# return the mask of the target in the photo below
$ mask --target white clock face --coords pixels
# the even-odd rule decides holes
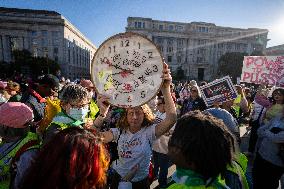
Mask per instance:
[[[114,36],[105,41],[96,52],[92,62],[92,79],[95,85],[97,92],[110,98],[110,103],[115,106],[127,108],[128,107],[135,107],[144,104],[153,98],[157,93],[161,87],[162,81],[163,62],[161,54],[155,45],[148,39],[140,35],[132,33],[123,33]]]

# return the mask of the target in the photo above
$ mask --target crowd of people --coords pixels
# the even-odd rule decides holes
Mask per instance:
[[[194,80],[186,82],[173,84],[170,71],[165,64],[163,75],[163,84],[158,94],[147,104],[137,107],[125,109],[109,105],[107,97],[96,93],[94,84],[89,80],[83,79],[73,82],[48,74],[40,77],[33,81],[19,78],[3,78],[0,83],[0,188],[24,189],[39,188],[75,189],[118,188],[149,189],[152,181],[157,180],[160,188],[180,189],[195,188],[226,189],[277,188],[281,177],[284,172],[284,89],[280,88],[262,85],[254,88],[241,85],[235,85],[238,96],[225,102],[215,101],[212,107],[207,107],[199,88],[207,82],[198,83]],[[248,151],[240,153],[241,136],[239,127],[245,124],[250,128],[250,137]],[[247,172],[248,158],[254,159],[253,163],[252,176]],[[176,172],[168,180],[168,168],[172,165],[176,165]]]

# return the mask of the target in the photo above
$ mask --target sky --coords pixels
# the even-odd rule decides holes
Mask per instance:
[[[0,7],[18,8],[48,10],[52,10],[61,14],[71,22],[76,27],[89,39],[98,47],[105,40],[111,36],[118,33],[125,32],[125,28],[127,24],[127,17],[145,17],[157,20],[181,22],[206,22],[213,23],[219,26],[243,28],[260,28],[269,30],[268,38],[270,39],[267,46],[268,47],[284,44],[284,0],[0,0]]]

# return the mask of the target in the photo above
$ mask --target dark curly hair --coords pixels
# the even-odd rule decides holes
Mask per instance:
[[[170,149],[177,149],[177,154],[169,154],[175,164],[180,165],[179,159],[181,156],[185,166],[179,168],[192,169],[203,176],[206,181],[209,178],[216,178],[220,174],[224,173],[228,164],[230,164],[233,156],[234,137],[227,129],[223,122],[209,114],[201,112],[197,110],[188,113],[184,115],[178,120],[174,131],[168,143],[169,147],[169,152],[171,151]]]
[[[65,103],[77,102],[82,100],[86,98],[88,98],[88,93],[87,89],[81,86],[82,85],[74,84],[67,84],[62,91],[62,96],[60,100]]]

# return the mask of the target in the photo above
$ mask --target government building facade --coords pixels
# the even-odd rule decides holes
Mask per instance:
[[[186,23],[154,20],[150,18],[134,17],[128,17],[126,31],[142,34],[150,39],[158,46],[166,61],[170,65],[171,70],[176,71],[180,66],[184,71],[186,79],[194,79],[200,81],[204,80],[209,81],[218,77],[217,70],[219,57],[228,52],[245,52],[250,54],[254,51],[265,51],[268,39],[267,40],[268,29],[263,29],[251,28],[245,29],[217,26],[213,23],[197,22]]]
[[[79,30],[60,14],[54,11],[39,10],[8,8],[0,7],[0,62],[4,62],[9,63],[13,61],[13,50],[23,50],[25,49],[31,52],[34,57],[46,57],[55,61],[58,63],[61,69],[61,75],[71,79],[79,78],[83,77],[88,79],[90,76],[90,64],[96,49],[95,45],[90,42]]]

